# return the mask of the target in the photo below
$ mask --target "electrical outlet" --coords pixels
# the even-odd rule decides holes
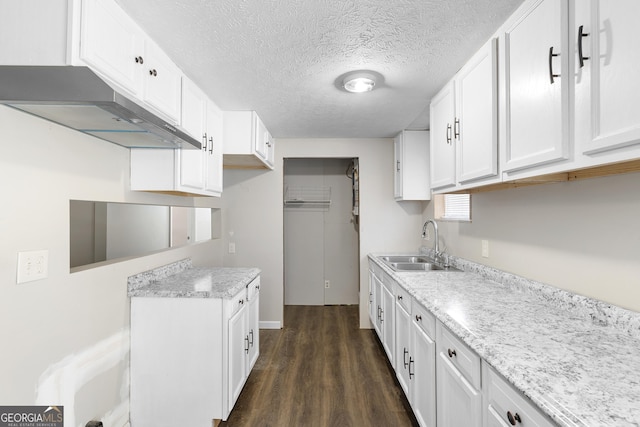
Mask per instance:
[[[489,256],[489,244],[488,240],[482,240],[482,257],[488,258]]]
[[[235,243],[229,243],[228,249],[228,253],[231,254],[235,254],[236,252],[236,248]]]
[[[18,284],[47,278],[48,274],[48,250],[38,250],[36,251],[27,251],[18,253],[17,279],[16,283]]]
[[[325,287],[326,289],[330,288],[330,282],[329,280],[325,280]]]

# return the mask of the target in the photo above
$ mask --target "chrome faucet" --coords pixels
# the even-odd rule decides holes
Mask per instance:
[[[427,226],[431,223],[433,225],[434,233],[434,237],[435,241],[433,251],[434,249],[434,259],[437,263],[439,256],[440,258],[439,243],[438,228],[437,223],[433,220],[428,220],[424,223],[422,231],[422,238],[426,237]]]

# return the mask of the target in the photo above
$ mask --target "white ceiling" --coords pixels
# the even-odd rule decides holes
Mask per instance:
[[[121,5],[193,80],[224,110],[256,110],[274,137],[389,137],[404,129],[428,129],[428,106],[430,99],[495,31],[523,0],[150,0],[118,0]],[[337,82],[347,72],[361,69],[371,70],[384,76],[372,93],[350,94],[342,90]]]

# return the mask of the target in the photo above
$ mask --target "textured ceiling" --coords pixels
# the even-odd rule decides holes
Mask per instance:
[[[389,137],[404,129],[428,128],[428,106],[430,99],[495,31],[523,0],[117,0],[121,5],[193,80],[224,110],[256,110],[275,137]],[[384,76],[372,93],[350,94],[340,89],[338,79],[347,72],[361,69],[371,70]]]

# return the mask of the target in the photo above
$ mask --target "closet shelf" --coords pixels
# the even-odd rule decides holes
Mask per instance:
[[[312,206],[329,206],[331,203],[331,187],[287,187],[285,191],[284,204],[286,206],[303,206],[307,205]]]

